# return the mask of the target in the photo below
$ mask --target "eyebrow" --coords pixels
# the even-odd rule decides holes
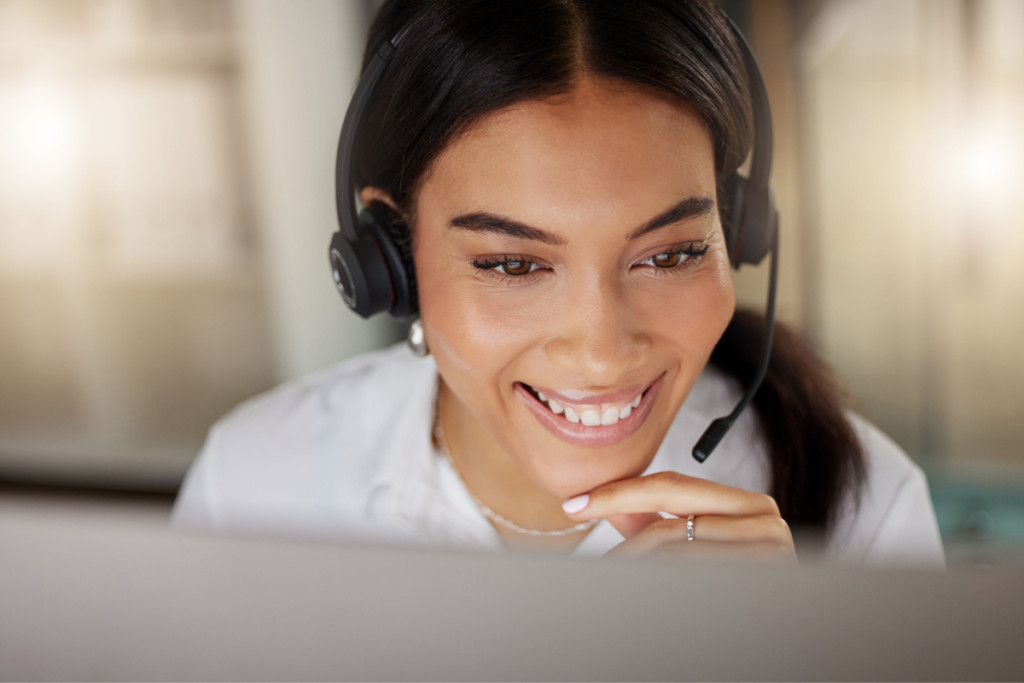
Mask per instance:
[[[501,216],[485,212],[477,212],[452,218],[449,224],[451,228],[457,228],[477,232],[490,232],[500,234],[519,239],[538,241],[553,245],[563,245],[567,242],[563,239],[544,231]]]
[[[502,216],[486,212],[476,212],[458,216],[450,220],[449,227],[476,232],[489,232],[503,235],[518,239],[537,241],[547,244],[559,246],[567,243],[564,239],[542,230]],[[705,215],[711,212],[715,205],[714,200],[708,197],[689,197],[649,221],[629,235],[628,240],[633,240],[648,233],[684,220]]]
[[[704,216],[712,212],[716,203],[711,197],[690,197],[680,202],[673,207],[652,219],[629,235],[628,240],[634,240],[646,234],[688,219]]]

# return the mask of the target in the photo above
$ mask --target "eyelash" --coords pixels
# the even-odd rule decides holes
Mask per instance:
[[[487,259],[481,261],[475,260],[471,263],[477,269],[489,272],[493,276],[509,284],[516,284],[531,278],[536,272],[545,267],[522,256],[505,255],[494,261]],[[525,273],[516,275],[503,272],[499,269],[507,267],[514,264],[530,264],[530,270]]]
[[[708,252],[709,245],[698,248],[695,243],[691,242],[675,246],[646,258],[633,265],[649,265],[659,276],[677,273],[695,264],[703,256]],[[486,271],[507,284],[518,284],[534,277],[537,271],[547,268],[522,256],[512,255],[504,255],[493,261],[489,259],[473,260],[472,265],[479,270]],[[688,257],[675,265],[667,267],[661,267],[654,264],[653,260],[660,256],[669,256],[684,255]],[[500,270],[512,265],[517,265],[530,263],[530,270],[525,273],[516,275],[507,273]]]
[[[671,247],[667,250],[660,252],[638,262],[638,264],[648,264],[659,275],[675,274],[697,263],[709,250],[709,245],[705,244],[701,249],[696,246],[696,243],[690,242]],[[661,267],[654,264],[653,260],[660,256],[674,256],[677,255],[683,255],[687,257],[679,263],[675,265],[667,267]]]

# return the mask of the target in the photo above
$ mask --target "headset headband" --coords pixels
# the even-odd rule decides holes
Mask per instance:
[[[358,188],[354,186],[355,145],[366,109],[376,86],[401,42],[425,13],[434,5],[433,1],[422,8],[400,28],[393,38],[382,44],[362,74],[346,114],[341,133],[336,164],[336,202],[341,232],[351,241],[356,240],[359,231],[358,206]],[[768,191],[773,152],[773,125],[766,88],[749,43],[732,19],[719,9],[720,16],[727,22],[740,46],[747,75],[753,110],[754,138],[750,174],[747,183],[752,196]],[[738,251],[742,244],[734,245],[729,257],[736,268],[741,263],[759,263],[765,253],[742,259]],[[765,242],[765,246],[770,245],[770,234]]]
[[[399,44],[422,15],[430,8],[433,3],[429,3],[413,16],[395,35],[392,39],[383,43],[363,73],[358,84],[345,116],[341,133],[336,164],[336,197],[337,209],[341,230],[347,238],[353,241],[357,238],[358,215],[357,210],[358,188],[354,187],[355,144],[362,122],[363,117],[376,85],[383,74]]]

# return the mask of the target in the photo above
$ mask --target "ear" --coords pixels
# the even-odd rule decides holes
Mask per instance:
[[[401,217],[402,213],[390,195],[390,194],[376,187],[368,186],[362,189],[360,193],[360,198],[365,206],[369,206],[373,201],[381,202],[387,205]]]

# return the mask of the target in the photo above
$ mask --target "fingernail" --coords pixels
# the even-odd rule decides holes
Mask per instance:
[[[568,514],[574,514],[579,512],[586,508],[589,502],[589,494],[584,494],[565,501],[562,506],[564,511]]]

